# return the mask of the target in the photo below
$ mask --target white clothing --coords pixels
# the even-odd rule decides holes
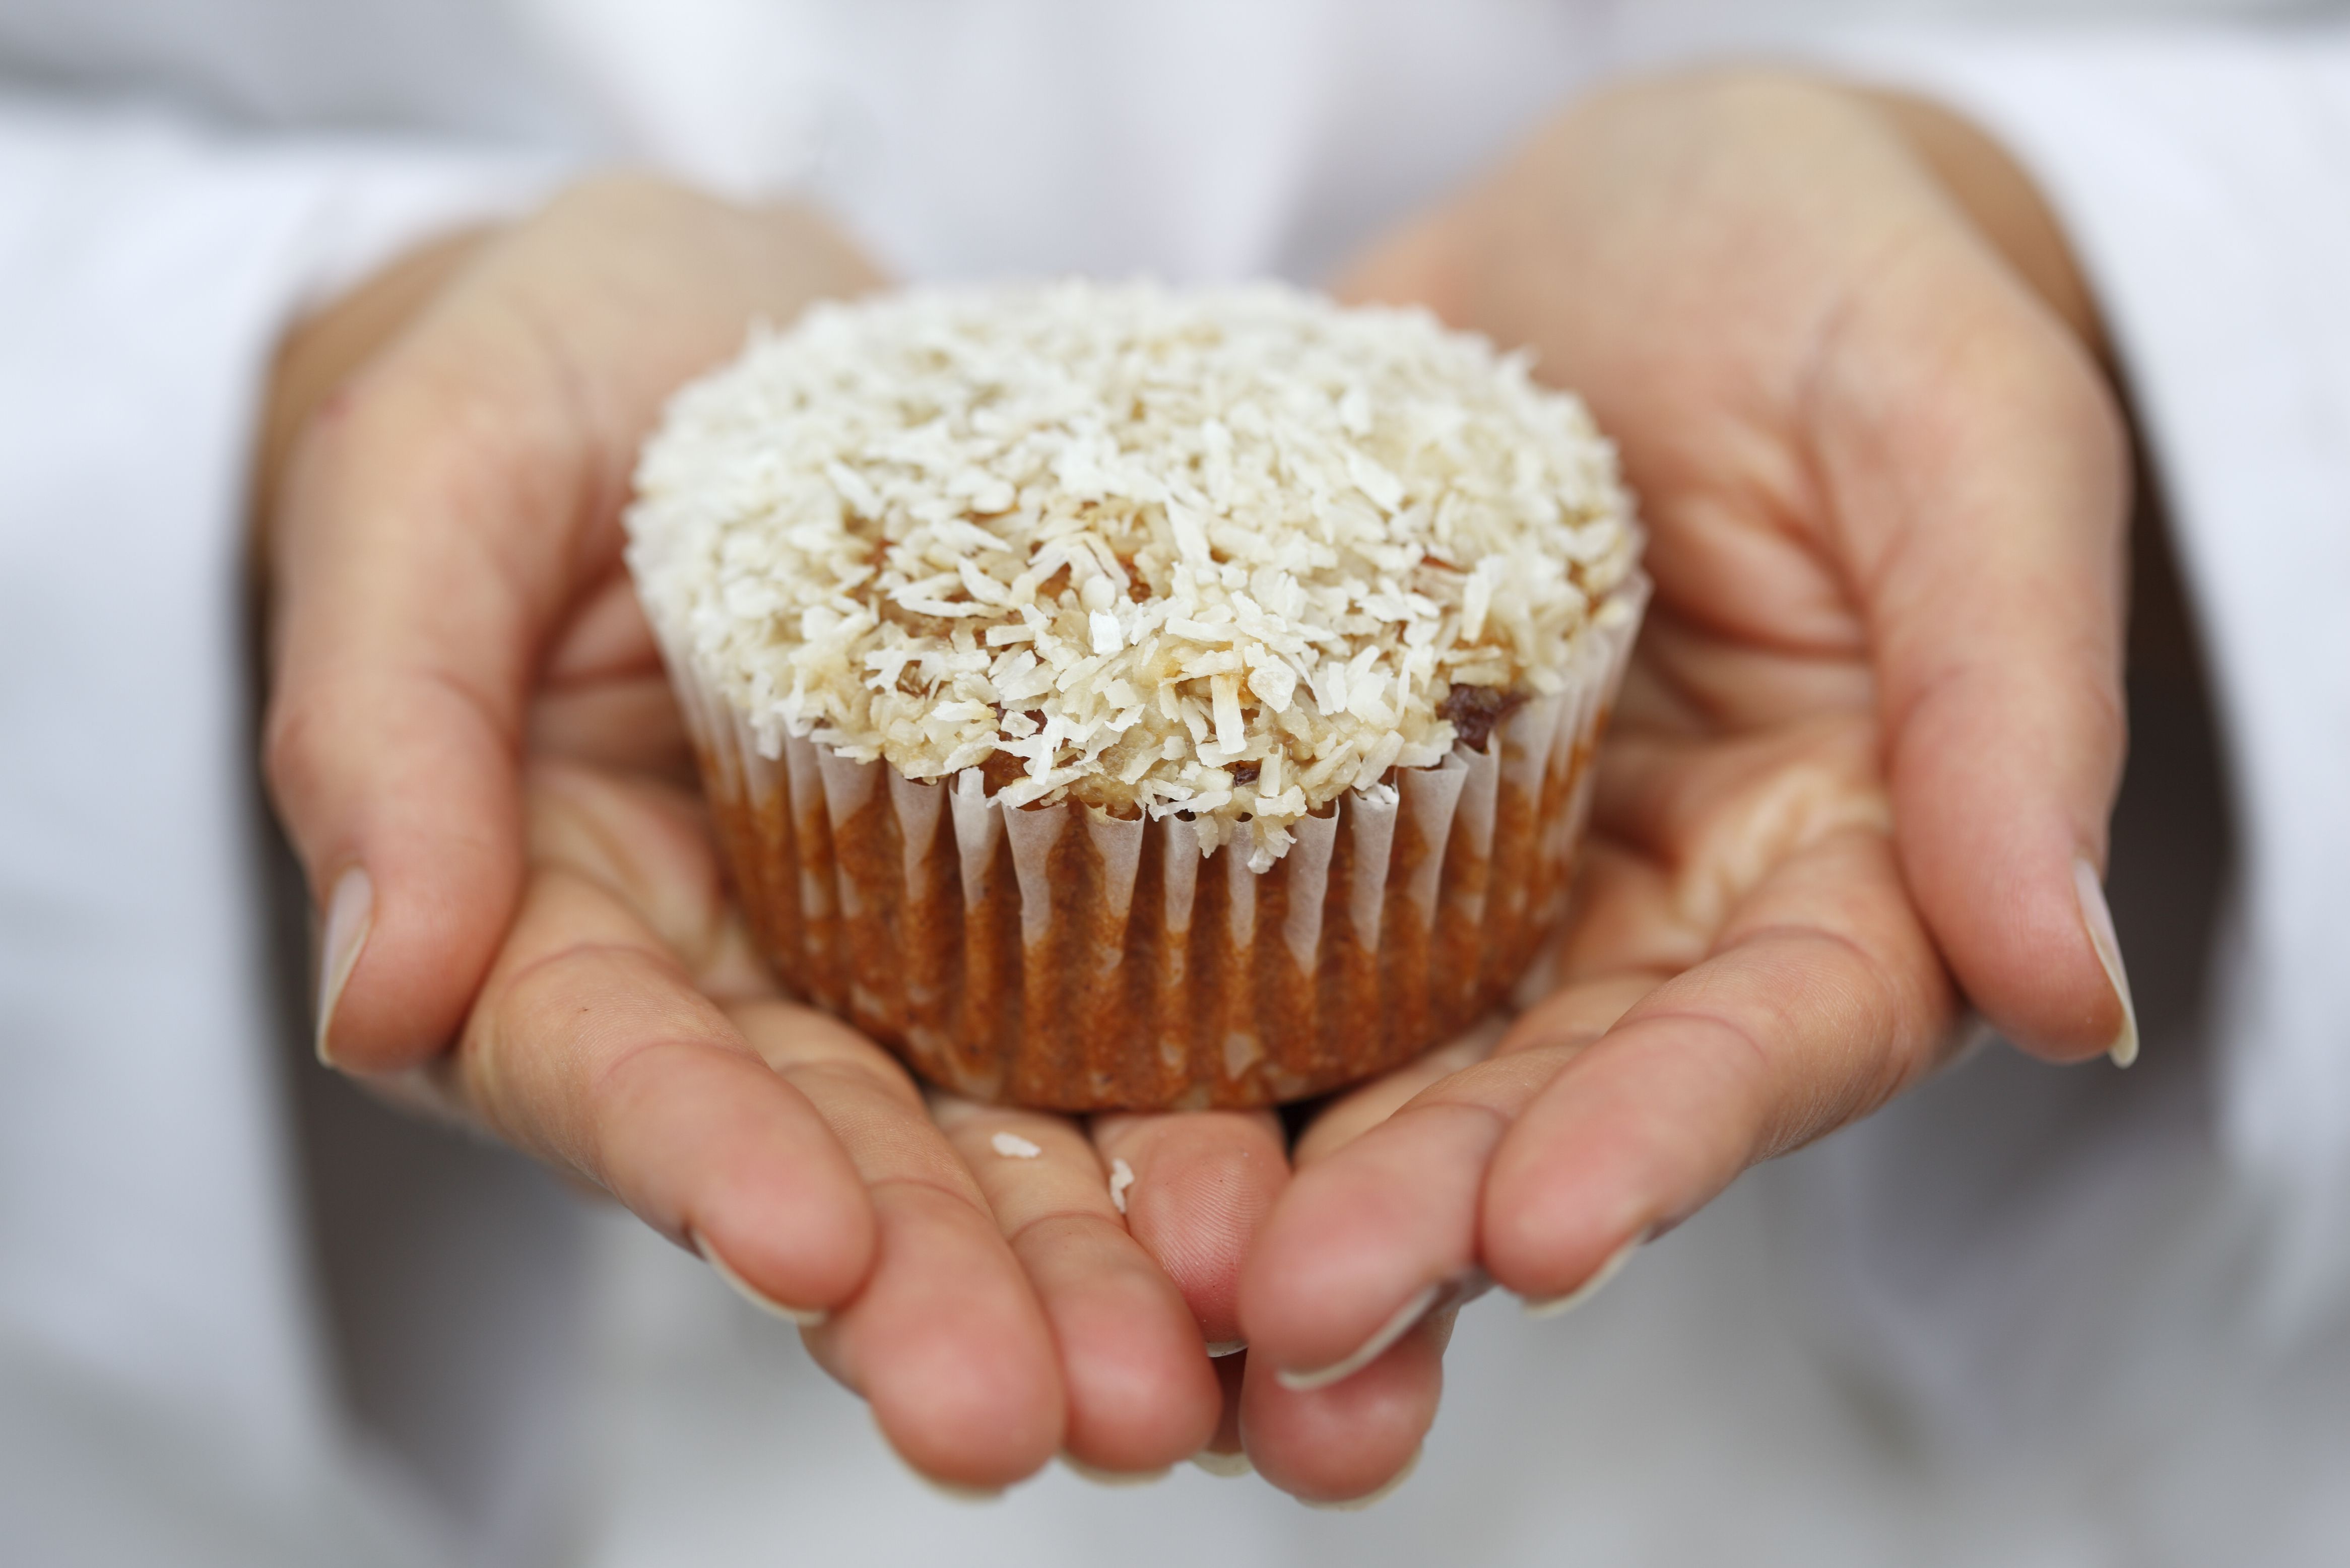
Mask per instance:
[[[1175,10],[1043,0],[933,7],[728,0],[0,0],[0,1539],[40,1563],[970,1562],[1414,1561],[2317,1563],[2350,1536],[2332,1477],[2350,1472],[2350,35],[2305,26],[2307,5],[2074,5],[2067,36],[1999,31],[2048,5],[1204,1]],[[1567,1325],[1540,1331],[1478,1307],[1455,1340],[1452,1391],[1420,1476],[1371,1515],[1331,1519],[1187,1471],[1155,1492],[1096,1498],[1059,1473],[987,1513],[963,1514],[908,1488],[849,1400],[649,1235],[583,1220],[515,1162],[392,1124],[280,1064],[265,846],[252,785],[238,580],[244,472],[266,356],[285,320],[411,238],[529,199],[559,162],[641,157],[732,192],[813,192],[903,275],[1046,271],[1317,276],[1607,69],[1754,43],[1812,49],[1946,92],[2005,135],[2043,178],[2096,277],[2204,618],[2242,825],[2216,1012],[2149,1025],[2147,1064],[2130,1078],[2044,1072],[1994,1050],[1873,1121],[1749,1179]],[[588,1509],[564,1393],[584,1333],[603,1474]],[[1824,41],[1831,26],[1886,20],[1962,28]],[[616,1286],[583,1323],[585,1281]]]

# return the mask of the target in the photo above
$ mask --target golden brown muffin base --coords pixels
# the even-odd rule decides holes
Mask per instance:
[[[793,739],[779,761],[761,757],[743,723],[682,670],[679,679],[728,866],[759,946],[785,987],[880,1039],[930,1081],[974,1097],[1071,1111],[1254,1106],[1308,1097],[1393,1067],[1476,1023],[1503,1001],[1563,915],[1596,746],[1637,628],[1638,589],[1630,611],[1596,631],[1568,692],[1517,708],[1473,752],[1459,747],[1440,767],[1399,773],[1394,805],[1352,793],[1298,827],[1299,843],[1261,875],[1228,846],[1203,858],[1188,823],[1123,820],[1070,803],[1012,812],[945,784],[918,782]]]

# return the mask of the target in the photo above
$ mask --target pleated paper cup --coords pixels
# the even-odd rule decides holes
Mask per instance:
[[[1203,857],[1193,825],[1177,816],[1127,819],[1070,802],[1007,809],[985,794],[980,769],[924,782],[795,737],[768,755],[681,638],[664,638],[733,882],[761,949],[785,986],[885,1043],[929,1081],[976,1098],[1070,1111],[1258,1106],[1311,1096],[1399,1064],[1482,1019],[1517,980],[1562,915],[1589,796],[1593,756],[1623,676],[1648,589],[1637,575],[1602,604],[1576,639],[1564,690],[1514,707],[1476,749],[1458,744],[1437,766],[1402,771],[1295,825],[1289,851],[1261,873],[1230,842]]]

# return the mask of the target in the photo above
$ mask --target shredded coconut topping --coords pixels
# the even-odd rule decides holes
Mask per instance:
[[[1019,1135],[1000,1130],[992,1135],[990,1142],[994,1152],[1001,1158],[1026,1159],[1034,1159],[1041,1157],[1043,1150],[1039,1145]]]
[[[1071,798],[1125,815],[1191,813],[1208,851],[1245,824],[1260,870],[1285,849],[1293,823],[1399,769],[1435,765],[1456,741],[1457,690],[1486,700],[1557,691],[1593,607],[1634,571],[1640,538],[1609,447],[1575,398],[1534,385],[1527,363],[1415,310],[1353,309],[1275,284],[1195,290],[1069,283],[917,290],[812,310],[786,333],[758,333],[736,362],[680,392],[638,468],[629,560],[672,649],[714,676],[769,756],[789,732],[926,780],[973,770],[1006,807]]]

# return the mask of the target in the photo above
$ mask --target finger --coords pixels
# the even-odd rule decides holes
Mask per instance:
[[[1929,254],[1892,265],[1825,349],[1818,380],[1817,436],[1829,504],[1864,604],[1877,665],[1901,858],[1918,903],[1969,997],[2009,1037],[2052,1058],[2135,1054],[2136,1029],[2098,880],[2124,748],[2121,659],[2127,478],[2126,436],[2113,398],[2084,349],[2021,285],[1987,261]]]
[[[1793,857],[1733,912],[1711,959],[1642,996],[1600,1040],[1580,1050],[1530,1099],[1499,1138],[1478,1200],[1478,1255],[1495,1280],[1534,1303],[1565,1299],[1641,1238],[1688,1217],[1745,1168],[1869,1111],[1932,1068],[1950,1042],[1956,1001],[1931,942],[1912,911],[1889,845],[1875,831],[1836,831]],[[1540,1048],[1560,1027],[1579,1034],[1585,1023],[1541,1009],[1523,1019],[1510,1044]]]
[[[1216,1376],[1191,1313],[1165,1273],[1128,1233],[1110,1197],[1107,1172],[1083,1129],[1063,1117],[932,1095],[932,1116],[972,1174],[1042,1304],[1057,1346],[1066,1399],[1066,1452],[1086,1466],[1123,1474],[1157,1471],[1191,1456],[1212,1438],[1222,1403]]]
[[[752,952],[748,930],[729,898],[712,837],[706,809],[697,793],[652,779],[607,773],[571,762],[536,763],[528,774],[528,849],[535,867],[563,869],[595,881],[645,928],[660,950],[677,958],[702,992],[723,1002],[775,995],[775,982]]]
[[[1507,1019],[1498,1016],[1379,1077],[1335,1097],[1301,1132],[1291,1153],[1292,1168],[1302,1171],[1386,1120],[1430,1087],[1490,1056],[1507,1028]]]
[[[1812,644],[1779,646],[1762,638],[1731,635],[1718,624],[1696,624],[1669,605],[1654,605],[1645,613],[1639,633],[1638,658],[1627,673],[1610,726],[1611,739],[1634,729],[1706,737],[1751,732],[1828,713],[1865,714],[1875,711],[1877,682],[1863,647]]]
[[[712,1253],[766,1302],[802,1320],[847,1303],[866,1279],[876,1254],[875,1215],[859,1174],[823,1118],[802,1094],[770,1070],[657,938],[603,886],[574,872],[552,867],[536,874],[450,1070],[463,1102],[493,1133],[605,1189],[664,1236]]]
[[[1192,1458],[1194,1464],[1211,1474],[1228,1479],[1250,1473],[1253,1467],[1247,1457],[1240,1428],[1241,1412],[1248,1355],[1244,1347],[1211,1361],[1219,1385],[1221,1406],[1217,1426],[1208,1442]]]
[[[1316,1127],[1308,1136],[1319,1140],[1264,1226],[1243,1281],[1241,1310],[1256,1363],[1310,1387],[1349,1379],[1419,1324],[1479,1286],[1479,1203],[1489,1163],[1510,1123],[1586,1044],[1596,1038],[1654,982],[1640,977],[1572,987],[1544,1004],[1542,1043],[1451,1072],[1373,1124],[1365,1119],[1384,1096],[1380,1085],[1361,1093],[1359,1108],[1342,1101],[1328,1114],[1356,1129],[1344,1141]],[[1478,1042],[1456,1048],[1467,1055]]]
[[[963,1486],[997,1489],[1032,1474],[1060,1450],[1065,1438],[1064,1396],[1051,1326],[972,1177],[931,1121],[910,1076],[875,1044],[830,1016],[782,1002],[752,1002],[733,1010],[747,1037],[773,1069],[806,1094],[845,1148],[871,1192],[878,1230],[877,1257],[863,1291],[806,1335],[810,1350],[837,1378],[868,1401],[885,1437],[909,1463],[926,1475]]]
[[[265,750],[273,796],[329,918],[320,996],[319,1049],[354,1070],[384,1070],[415,1063],[441,1049],[463,1016],[515,905],[523,863],[516,767],[524,698],[542,638],[567,601],[581,552],[587,436],[519,334],[489,329],[469,318],[428,331],[324,406],[301,441],[288,474],[276,535],[276,663]]]
[[[1451,1314],[1419,1324],[1362,1371],[1340,1382],[1310,1391],[1289,1387],[1252,1353],[1242,1391],[1240,1429],[1251,1464],[1273,1485],[1311,1503],[1344,1503],[1374,1499],[1409,1475],[1435,1417],[1442,1388],[1441,1354],[1452,1325]]]
[[[1212,1355],[1229,1354],[1244,1343],[1237,1305],[1239,1277],[1257,1231],[1289,1178],[1289,1168],[1279,1123],[1270,1113],[1195,1112],[1167,1115],[1107,1116],[1095,1118],[1091,1129],[1102,1163],[1115,1174],[1121,1168],[1132,1179],[1121,1188],[1128,1230],[1181,1293]]]

